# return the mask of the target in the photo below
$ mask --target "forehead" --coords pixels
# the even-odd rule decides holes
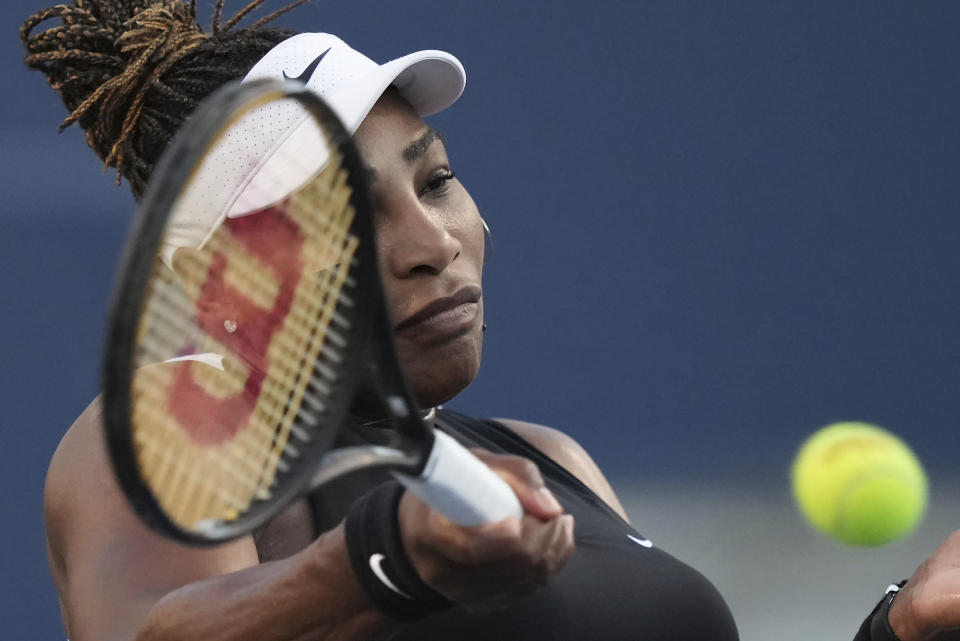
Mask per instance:
[[[439,149],[441,153],[445,152],[442,134],[427,125],[406,100],[394,91],[384,94],[378,101],[355,133],[354,138],[361,155],[371,171],[373,178],[377,173],[376,169],[399,165],[413,165],[433,149]],[[433,144],[439,141],[439,145]]]
[[[411,140],[419,136],[428,129],[426,124],[409,103],[395,90],[388,90],[378,100],[363,121],[354,135],[354,139],[361,148],[368,146],[379,140],[390,140],[395,142],[405,138]]]

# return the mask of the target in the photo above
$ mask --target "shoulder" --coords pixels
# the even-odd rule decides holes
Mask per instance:
[[[101,414],[99,399],[95,399],[84,411],[62,437],[50,461],[44,483],[43,506],[46,534],[46,545],[48,561],[54,583],[60,597],[61,616],[66,630],[70,635],[70,624],[65,606],[67,579],[67,559],[68,553],[67,536],[77,521],[73,514],[76,510],[72,497],[78,489],[78,485],[91,481],[90,468],[90,457],[95,456],[96,450],[91,432],[95,432],[95,424],[99,422]]]
[[[101,480],[99,472],[106,461],[101,445],[97,439],[99,435],[98,427],[102,418],[102,409],[98,397],[80,415],[63,436],[52,457],[48,468],[44,486],[44,513],[49,537],[56,550],[59,537],[70,519],[70,513],[73,508],[73,497],[84,492],[89,484],[98,484]]]
[[[102,409],[99,400],[94,400],[66,432],[51,459],[44,487],[44,516],[46,527],[48,556],[55,585],[60,596],[63,618],[70,638],[80,639],[133,636],[132,632],[155,602],[171,590],[196,580],[256,564],[258,560],[252,539],[245,537],[224,545],[210,548],[192,548],[161,537],[142,523],[129,505],[114,476],[102,430]]]
[[[540,450],[576,477],[602,499],[625,520],[629,521],[626,513],[605,475],[583,447],[575,439],[556,429],[533,423],[511,419],[497,418],[494,419]]]
[[[93,516],[103,516],[107,510],[127,508],[112,472],[101,427],[103,418],[102,406],[99,397],[92,401],[65,433],[52,456],[47,472],[44,488],[44,514],[50,546],[55,551],[62,545],[77,525]]]

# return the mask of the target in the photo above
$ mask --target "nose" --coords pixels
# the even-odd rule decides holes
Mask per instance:
[[[462,250],[461,241],[453,234],[445,213],[424,205],[415,196],[401,203],[395,203],[381,227],[381,248],[385,253],[385,264],[395,277],[406,278],[422,274],[439,274],[458,258]]]

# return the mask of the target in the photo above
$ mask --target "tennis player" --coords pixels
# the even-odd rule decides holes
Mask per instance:
[[[702,575],[664,552],[632,528],[614,492],[590,457],[569,437],[545,427],[510,420],[478,420],[440,409],[432,414],[436,425],[476,451],[516,491],[526,515],[477,528],[457,528],[380,473],[367,471],[342,478],[294,504],[251,536],[213,548],[188,548],[160,537],[141,523],[124,500],[108,463],[100,431],[101,407],[95,400],[67,432],[53,457],[46,481],[45,504],[49,557],[67,635],[74,641],[169,640],[446,639],[588,639],[735,640],[738,632],[723,599]],[[423,407],[434,407],[458,394],[478,372],[484,326],[481,282],[485,225],[465,188],[453,172],[442,136],[421,119],[452,104],[464,88],[463,66],[451,55],[436,51],[416,52],[380,66],[330,34],[294,34],[265,26],[274,16],[305,1],[294,3],[242,30],[235,23],[264,2],[255,0],[229,20],[221,20],[222,0],[216,2],[212,33],[198,27],[195,5],[173,0],[75,0],[33,14],[21,30],[29,65],[44,72],[71,112],[64,125],[78,122],[93,150],[141,195],[160,153],[196,105],[225,82],[241,78],[295,78],[334,103],[368,166],[377,213],[378,251],[400,357],[412,388]],[[960,639],[960,535],[953,535],[899,591],[893,588],[863,624],[858,641]],[[366,410],[343,436],[343,444],[377,442],[389,425]],[[273,125],[249,132],[251,137],[283,135]],[[375,543],[389,554],[358,555]]]

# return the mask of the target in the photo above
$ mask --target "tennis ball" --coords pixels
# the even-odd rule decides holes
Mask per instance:
[[[809,437],[799,450],[792,468],[792,483],[794,495],[800,510],[813,527],[841,542],[853,545],[874,546],[885,544],[905,536],[918,524],[926,508],[928,487],[925,471],[915,455],[904,442],[890,432],[871,424],[856,422],[843,422],[826,426]]]

